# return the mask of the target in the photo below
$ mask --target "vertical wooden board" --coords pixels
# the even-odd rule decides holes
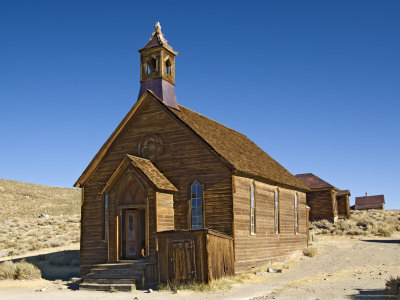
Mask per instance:
[[[256,208],[259,204],[263,209],[260,214],[260,209],[256,209],[256,235],[250,235],[250,208],[249,204],[250,198],[248,192],[251,180],[252,179],[239,176],[234,176],[235,184],[235,191],[233,195],[234,220],[235,236],[234,244],[235,272],[239,272],[280,259],[304,248],[307,243],[306,227],[305,194],[302,192],[285,188],[279,187],[280,233],[275,235],[274,224],[274,192],[278,187],[254,180],[256,191]],[[299,233],[295,234],[294,223],[294,195],[296,191],[298,194],[299,216]],[[261,202],[265,199],[265,203]]]

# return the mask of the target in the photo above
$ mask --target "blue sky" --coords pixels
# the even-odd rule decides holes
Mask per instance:
[[[135,102],[139,89],[139,49],[148,41],[156,21],[160,21],[165,37],[179,54],[176,60],[176,90],[179,103],[245,134],[292,173],[313,173],[339,188],[351,190],[353,198],[365,194],[385,194],[388,208],[400,208],[399,185],[400,153],[400,1],[392,1],[167,1],[21,1],[1,0],[0,5],[0,94],[1,112],[0,177],[48,185],[71,187],[95,154]]]

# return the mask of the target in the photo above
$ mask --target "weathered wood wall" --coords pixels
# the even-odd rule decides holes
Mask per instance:
[[[157,225],[156,232],[162,231],[173,230],[174,228],[174,217],[173,198],[173,194],[162,193],[160,192],[156,192],[156,219]]]
[[[279,198],[280,230],[279,234],[275,234],[274,209],[274,193],[277,187],[258,181],[254,181],[255,189],[255,233],[253,236],[250,231],[250,189],[251,179],[233,175],[234,189],[233,197],[234,217],[235,262],[235,272],[241,272],[257,266],[282,259],[296,251],[304,249],[307,245],[306,208],[306,193],[298,192],[298,208],[299,234],[295,233],[294,196],[296,191],[284,188],[279,188]]]
[[[172,282],[170,283],[190,281],[209,282],[222,277],[234,275],[234,263],[233,238],[224,234],[211,230],[205,229],[200,230],[180,231],[171,231],[161,232],[157,233],[159,246],[158,261],[160,282]]]
[[[310,220],[316,220],[325,219],[333,221],[337,218],[337,207],[335,208],[336,202],[333,197],[335,197],[332,192],[332,189],[326,189],[322,190],[307,192],[307,204],[310,208]]]
[[[172,116],[150,96],[143,100],[142,105],[116,139],[94,172],[84,186],[84,199],[82,209],[81,244],[81,271],[83,276],[92,264],[107,262],[107,242],[103,240],[104,200],[101,192],[105,184],[126,154],[141,156],[139,152],[139,144],[143,142],[147,136],[156,134],[161,139],[163,144],[161,153],[157,158],[152,160],[153,164],[164,174],[179,191],[174,198],[174,223],[175,229],[190,229],[189,212],[190,186],[195,179],[204,186],[204,209],[205,227],[214,229],[232,235],[232,192],[231,171],[226,166],[199,138]],[[149,209],[155,211],[155,207],[150,205]],[[152,199],[149,203],[156,203]]]
[[[350,211],[349,196],[347,195],[338,195],[336,196],[338,208],[338,217],[341,218],[349,218],[350,216]]]

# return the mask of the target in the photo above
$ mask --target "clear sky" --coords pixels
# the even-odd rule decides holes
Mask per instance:
[[[351,190],[351,203],[355,196],[385,194],[387,208],[400,208],[399,186],[400,148],[400,1],[216,1],[36,1],[0,0],[0,135],[0,178],[11,179],[56,186],[71,187],[106,140],[136,101],[139,89],[139,48],[145,45],[154,29],[154,22],[160,21],[165,37],[179,54],[176,60],[176,88],[178,103],[194,110],[245,134],[293,174],[311,172],[339,188]]]

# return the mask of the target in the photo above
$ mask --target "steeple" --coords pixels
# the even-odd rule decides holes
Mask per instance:
[[[172,47],[168,43],[161,31],[161,27],[159,21],[155,25],[155,29],[148,43],[142,48],[139,51],[141,55],[141,64],[140,79],[141,85],[138,98],[148,89],[153,91],[166,105],[179,110],[175,93],[175,56],[179,53],[174,51]]]

